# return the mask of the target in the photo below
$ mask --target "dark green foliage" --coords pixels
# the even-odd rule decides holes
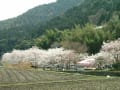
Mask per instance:
[[[60,42],[62,38],[62,32],[56,29],[57,30],[47,30],[45,34],[40,37],[39,37],[34,40],[36,45],[41,48],[47,49],[51,47],[53,44],[53,43],[58,42]]]
[[[93,53],[94,54],[98,52],[99,52],[100,49],[103,42],[104,41],[109,37],[107,37],[107,33],[103,30],[101,29],[99,30],[95,29],[95,26],[88,24],[83,28],[82,29],[79,25],[77,26],[76,24],[75,28],[71,29],[66,29],[62,31],[60,30],[54,29],[56,30],[47,30],[45,34],[42,36],[36,39],[34,39],[34,41],[36,45],[36,46],[46,49],[50,48],[56,41],[60,46],[66,47],[64,48],[68,49],[72,49],[77,51],[78,52],[84,52],[86,51],[91,54]]]
[[[116,63],[115,63],[111,66],[113,66],[114,70],[120,70],[120,62]]]
[[[66,71],[64,72],[71,73],[78,73],[86,75],[90,75],[101,76],[108,76],[106,75],[114,76],[118,76],[119,78],[120,74],[120,71],[107,71],[97,70],[95,71],[91,70],[87,70],[85,71]]]
[[[91,0],[84,0],[84,2],[80,5],[69,10],[62,15],[52,19],[53,20],[48,21],[47,25],[46,26],[46,27],[51,28],[57,28],[61,29],[66,28],[70,28],[74,27],[74,24],[81,24],[79,25],[84,26],[87,22],[88,24],[88,22],[93,24],[100,25],[105,23],[109,21],[109,20],[112,16],[114,12],[114,11],[118,11],[120,10],[119,7],[120,9],[119,3],[120,5],[120,1],[116,0],[93,0],[95,1]]]
[[[26,40],[22,40],[24,41],[18,42],[18,43],[15,47],[15,49],[20,49],[24,50],[32,47],[33,46],[35,45],[31,42],[33,41]]]

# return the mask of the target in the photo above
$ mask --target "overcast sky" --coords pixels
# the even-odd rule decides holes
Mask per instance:
[[[25,12],[29,9],[42,4],[46,4],[51,2],[55,2],[57,0],[0,0],[0,20],[3,20],[17,16]]]

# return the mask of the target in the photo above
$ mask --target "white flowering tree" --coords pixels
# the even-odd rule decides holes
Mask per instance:
[[[96,68],[100,69],[104,69],[106,66],[106,69],[108,65],[109,66],[112,68],[111,66],[114,62],[114,58],[113,55],[112,55],[108,52],[100,51],[102,52],[97,53],[99,54],[94,55],[94,57],[96,61]]]
[[[27,50],[13,50],[13,51],[9,53],[5,53],[2,57],[2,63],[15,64],[21,64],[22,61],[22,64],[26,62],[30,62],[32,65],[32,66],[36,67],[40,67],[49,66],[47,65],[51,66],[62,65],[63,67],[67,67],[65,66],[72,64],[70,63],[75,63],[75,57],[76,53],[75,55],[74,51],[70,50],[64,50],[64,48],[56,48],[47,50],[43,50],[36,47],[32,47],[34,48],[31,48]]]
[[[120,40],[115,40],[117,41],[112,41],[108,43],[104,43],[104,45],[102,47],[102,51],[107,52],[113,55],[115,60],[115,62],[120,62]]]
[[[102,50],[100,50],[108,53],[114,58],[114,62],[113,67],[117,69],[120,69],[120,39],[117,39],[119,40],[108,42],[110,43],[104,43],[103,47],[102,45]]]

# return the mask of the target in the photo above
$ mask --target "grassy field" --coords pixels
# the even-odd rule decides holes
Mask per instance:
[[[120,90],[120,78],[118,77],[113,77],[107,78],[104,76],[98,76],[84,75],[77,73],[69,73],[59,72],[51,71],[33,70],[26,70],[10,69],[0,68],[0,90]]]

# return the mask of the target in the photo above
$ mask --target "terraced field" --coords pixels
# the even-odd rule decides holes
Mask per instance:
[[[74,80],[74,79],[76,80],[82,78],[82,79],[86,78],[86,79],[90,77],[88,76],[84,76],[79,74],[75,74],[74,76],[74,74],[66,73],[58,72],[50,71],[34,70],[23,70],[13,69],[9,69],[1,68],[0,71],[0,84],[11,83],[11,84],[18,83],[38,82],[38,81],[42,82],[55,81],[70,80]]]
[[[57,72],[51,71],[33,70],[24,70],[12,69],[0,68],[0,90],[120,90],[120,78],[116,77],[107,78],[104,76],[96,76],[84,75],[77,73],[74,74],[70,73]]]

